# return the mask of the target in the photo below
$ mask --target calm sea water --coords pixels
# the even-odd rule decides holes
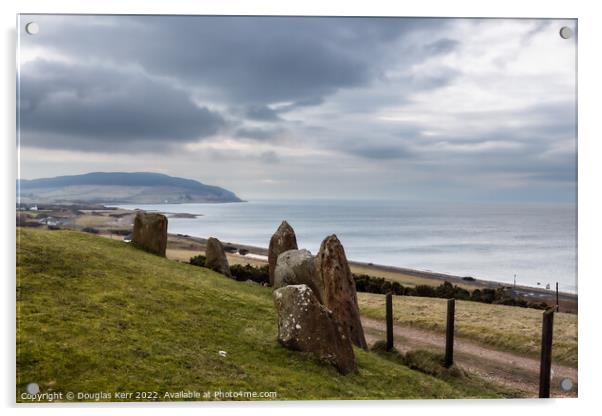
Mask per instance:
[[[316,253],[323,238],[332,233],[337,234],[344,246],[349,259],[366,262],[417,269],[512,283],[515,273],[518,284],[543,287],[549,283],[552,288],[557,280],[561,290],[576,292],[576,208],[573,204],[561,205],[538,204],[518,205],[468,204],[422,204],[387,201],[256,201],[247,203],[207,204],[120,205],[124,208],[137,208],[175,213],[203,214],[195,219],[169,218],[169,232],[202,237],[214,236],[224,241],[267,247],[271,236],[284,218],[295,228],[299,245]]]

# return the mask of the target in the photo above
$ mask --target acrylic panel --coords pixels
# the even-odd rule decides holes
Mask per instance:
[[[394,399],[577,397],[577,21],[573,19],[492,19],[365,17],[76,15],[22,15],[18,17],[17,140],[17,402],[31,402]]]

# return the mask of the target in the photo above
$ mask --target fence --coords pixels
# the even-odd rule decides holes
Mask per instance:
[[[554,313],[557,307],[546,310],[543,314],[540,365],[539,394],[539,398],[550,398],[552,355],[553,331]],[[445,341],[445,354],[443,362],[444,367],[448,368],[452,366],[454,362],[454,343],[455,321],[455,299],[448,299],[447,304],[446,334]],[[386,350],[391,351],[394,346],[393,305],[391,292],[386,294]]]

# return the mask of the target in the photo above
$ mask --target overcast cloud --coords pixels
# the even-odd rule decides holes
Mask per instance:
[[[575,39],[564,40],[557,34],[561,25],[576,29],[574,21],[546,20],[506,20],[357,18],[56,16],[22,16],[20,60],[21,176],[31,178],[99,171],[156,171],[226,187],[244,198],[336,197],[399,198],[418,200],[574,201],[576,188]],[[39,35],[26,35],[23,26],[32,19],[40,24]]]

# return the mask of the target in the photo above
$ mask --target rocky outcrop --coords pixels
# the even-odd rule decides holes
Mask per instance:
[[[132,242],[137,246],[147,251],[164,257],[166,253],[167,239],[167,229],[168,221],[166,216],[154,213],[137,212],[134,222]]]
[[[205,267],[215,271],[224,275],[228,277],[232,277],[228,261],[225,254],[224,248],[221,242],[217,238],[211,237],[206,241],[205,258]]]
[[[277,261],[274,273],[273,287],[276,289],[284,286],[304,284],[310,288],[320,303],[323,303],[323,290],[321,282],[317,273],[314,256],[307,250],[303,249],[301,250],[289,250],[279,255]]]
[[[270,240],[268,252],[268,260],[269,282],[272,287],[274,283],[274,274],[278,257],[278,256],[286,251],[298,249],[295,233],[292,227],[284,220],[273,235]]]
[[[293,350],[312,353],[320,359],[330,363],[336,367],[341,374],[348,374],[357,368],[352,345],[346,330],[334,314],[319,301],[308,285],[290,285],[276,289],[273,293],[274,302],[278,315],[278,341],[285,347]]]
[[[331,235],[324,239],[321,245],[320,250],[316,257],[316,266],[324,291],[324,305],[329,308],[344,326],[352,342],[363,349],[368,349],[361,323],[355,283],[347,261],[344,249],[336,235]]]

